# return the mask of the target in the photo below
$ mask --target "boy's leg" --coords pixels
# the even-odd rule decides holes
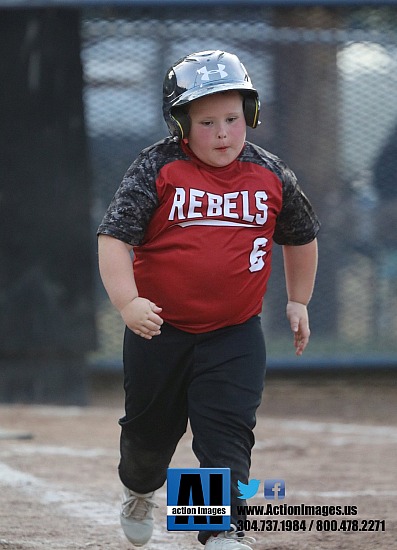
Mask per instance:
[[[264,339],[259,317],[254,317],[244,324],[215,331],[206,338],[202,337],[201,343],[196,348],[196,357],[194,367],[194,376],[191,382],[188,395],[189,403],[189,416],[194,438],[193,449],[202,467],[231,467],[231,489],[232,521],[236,526],[239,519],[245,518],[237,513],[237,507],[247,503],[238,498],[237,480],[248,483],[251,460],[251,450],[254,443],[253,429],[256,422],[256,410],[260,403],[264,384],[266,355]],[[204,544],[211,532],[201,532],[198,539]]]
[[[166,480],[167,468],[180,438],[186,430],[187,420],[187,391],[191,367],[191,353],[193,341],[190,335],[167,325],[163,325],[161,334],[148,341],[126,329],[124,341],[124,362],[125,416],[120,420],[121,430],[120,448],[121,456],[119,468],[120,479],[125,486],[138,493],[149,493],[161,487]]]

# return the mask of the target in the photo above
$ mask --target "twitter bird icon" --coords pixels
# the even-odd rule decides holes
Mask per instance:
[[[238,489],[241,495],[242,496],[238,496],[238,498],[243,499],[248,499],[253,497],[257,493],[259,488],[260,480],[254,479],[250,480],[248,484],[245,484],[238,480],[237,483]]]

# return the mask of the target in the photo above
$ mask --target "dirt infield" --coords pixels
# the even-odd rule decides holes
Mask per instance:
[[[257,442],[253,456],[252,476],[261,480],[276,478],[286,480],[286,498],[279,503],[290,505],[357,507],[357,515],[339,516],[273,516],[249,517],[265,528],[265,532],[249,533],[257,538],[256,550],[321,549],[355,550],[397,549],[397,396],[396,371],[388,374],[314,375],[287,376],[269,375],[256,431]],[[94,380],[91,405],[85,408],[17,405],[0,407],[0,549],[91,549],[126,550],[133,547],[123,538],[118,522],[119,496],[120,491],[116,468],[118,459],[118,419],[122,412],[121,382],[113,377]],[[165,526],[165,487],[158,492],[159,509],[155,511],[157,522],[153,540],[144,547],[150,550],[191,550],[202,547],[196,541],[195,534],[167,533]],[[196,467],[196,461],[190,449],[190,434],[185,434],[172,464],[178,467]],[[248,504],[265,504],[262,481],[259,492]],[[303,523],[288,521],[306,519],[306,531],[302,530]]]

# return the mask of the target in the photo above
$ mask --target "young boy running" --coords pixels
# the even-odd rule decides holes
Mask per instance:
[[[310,334],[307,307],[312,294],[317,266],[317,235],[319,223],[308,200],[302,192],[293,173],[280,159],[246,140],[246,126],[257,127],[260,108],[258,95],[244,67],[236,56],[223,51],[206,51],[185,56],[168,70],[163,86],[163,111],[171,136],[143,150],[128,170],[99,227],[99,260],[102,279],[110,299],[125,321],[124,358],[125,415],[121,420],[121,455],[119,473],[124,489],[121,523],[126,536],[135,546],[142,546],[150,539],[153,528],[154,491],[164,484],[170,461],[189,421],[193,436],[192,447],[201,467],[226,467],[231,469],[232,529],[229,533],[200,532],[198,538],[207,550],[249,550],[253,540],[236,529],[243,517],[236,510],[246,503],[238,498],[237,480],[248,484],[257,408],[261,402],[265,372],[265,344],[259,316],[270,273],[273,240],[283,247],[287,295],[287,316],[293,333],[296,353],[301,356],[308,343]]]

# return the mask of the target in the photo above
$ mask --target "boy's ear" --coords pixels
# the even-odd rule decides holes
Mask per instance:
[[[177,107],[172,109],[171,113],[171,117],[174,121],[176,130],[180,139],[187,138],[190,130],[190,118],[186,110],[182,107]]]

